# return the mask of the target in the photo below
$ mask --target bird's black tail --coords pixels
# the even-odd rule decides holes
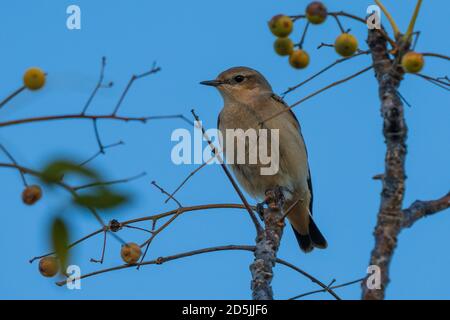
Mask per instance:
[[[302,251],[306,253],[311,252],[315,248],[325,249],[327,246],[327,242],[326,240],[316,225],[311,215],[309,218],[309,235],[302,235],[293,228],[294,233],[297,239],[299,245]]]

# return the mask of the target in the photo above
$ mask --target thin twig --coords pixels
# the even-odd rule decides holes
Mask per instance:
[[[72,188],[77,191],[80,190],[94,187],[101,186],[111,185],[125,183],[136,180],[147,175],[143,172],[139,174],[128,178],[114,180],[110,181],[106,181],[102,182],[103,181],[77,186]]]
[[[433,53],[428,52],[426,53],[422,53],[423,56],[427,56],[439,58],[447,60],[450,60],[450,56],[444,55],[445,54]]]
[[[139,75],[132,75],[132,76],[129,81],[118,101],[116,105],[112,114],[112,115],[116,115],[119,110],[120,106],[121,106],[124,99],[134,82],[135,81],[137,80],[156,73],[160,71],[161,69],[160,67],[156,67],[156,62],[154,62],[152,67],[150,71],[145,72]]]
[[[183,207],[181,203],[174,197],[170,194],[164,189],[157,184],[156,181],[152,181],[151,184],[154,186],[164,194],[166,195],[175,202],[179,207],[179,208]]]
[[[168,197],[164,202],[166,203],[183,187],[188,181],[188,180],[203,168],[209,163],[215,159],[216,157],[214,156],[210,158],[206,161],[206,162],[202,164],[194,170],[191,172],[189,174],[180,184]]]
[[[87,159],[78,165],[81,167],[84,166],[95,159],[99,156],[103,154],[104,154],[104,152],[102,153],[100,150],[98,151]],[[103,151],[104,151],[107,149],[115,147],[120,145],[124,145],[124,142],[122,141],[118,141],[118,142],[108,145],[104,145],[103,147]]]
[[[90,261],[94,263],[98,263],[102,264],[104,260],[105,253],[107,240],[107,230],[106,230],[102,233],[104,234],[102,250],[101,257],[99,260],[91,258]]]
[[[0,109],[5,105],[12,99],[26,89],[26,88],[24,85],[13,92],[2,101],[0,103]]]
[[[308,21],[305,26],[301,39],[298,45],[298,46],[301,50],[303,47],[303,46],[306,36],[310,23],[309,21]]]
[[[191,111],[194,117],[196,122],[199,126],[205,139],[208,143],[211,149],[213,154],[217,157],[224,172],[246,208],[255,226],[256,230],[259,235],[263,230],[257,218],[250,205],[243,194],[239,187],[235,181],[216,148],[209,138],[201,124],[200,119],[193,108]]]
[[[337,285],[333,286],[329,286],[328,289],[336,289],[349,286],[353,284],[361,283],[361,282],[365,280],[365,278],[361,278],[361,279],[354,280],[352,281]],[[325,289],[321,289],[308,292],[301,294],[298,295],[288,299],[289,300],[293,300],[301,298],[314,294],[318,293],[327,292],[328,290],[324,288]]]
[[[331,88],[350,80],[364,73],[373,68],[373,66],[370,66],[363,69],[352,75],[338,81],[332,83],[326,86],[321,89],[316,91],[302,99],[296,102],[287,108],[284,108],[282,111],[278,112],[264,120],[259,123],[261,126],[266,122],[280,115],[281,114],[290,110],[296,106],[313,97]]]
[[[102,57],[101,62],[101,66],[99,79],[91,94],[85,104],[81,113],[81,114],[85,114],[95,96],[100,88],[105,88],[112,87],[113,83],[111,81],[108,85],[104,85],[103,83],[105,66],[106,66],[106,57]]]
[[[0,143],[0,148],[11,161],[12,162],[16,165],[18,165],[17,161],[15,159],[9,151],[1,144]],[[22,180],[24,186],[27,187],[28,185],[26,178],[24,174],[21,170],[18,170]]]
[[[449,90],[450,84],[449,82],[443,81],[437,78],[434,78],[423,74],[415,73],[411,73],[414,75],[422,78],[442,88],[446,90]]]
[[[341,58],[337,60],[331,64],[321,70],[308,78],[300,83],[292,87],[289,87],[286,91],[282,93],[282,97],[289,93],[297,89],[315,78],[333,67],[338,64],[344,62],[361,55],[371,53],[368,51],[361,51],[349,57]]]
[[[127,117],[108,114],[106,115],[94,115],[72,114],[68,114],[64,115],[42,116],[15,120],[0,122],[0,127],[3,127],[21,124],[39,122],[45,121],[68,120],[72,120],[76,119],[81,120],[89,120],[91,121],[95,119],[102,120],[110,120],[128,122],[140,122],[145,123],[150,120],[171,119],[178,118],[191,124],[193,123],[182,115],[178,114],[179,115],[156,116],[138,117]]]

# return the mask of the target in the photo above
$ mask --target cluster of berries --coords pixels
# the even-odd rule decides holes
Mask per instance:
[[[292,67],[296,69],[301,69],[305,68],[309,65],[310,59],[309,54],[300,46],[303,44],[295,44],[289,37],[293,30],[294,21],[291,17],[284,15],[276,15],[268,22],[270,30],[277,38],[274,43],[274,51],[281,56],[289,56],[289,62]],[[342,32],[336,39],[334,43],[334,48],[337,54],[343,57],[349,57],[355,54],[358,50],[358,41],[355,36],[347,32]],[[306,7],[305,14],[306,18],[310,24],[317,25],[323,23],[326,19],[328,15],[327,8],[319,1],[313,1]],[[401,62],[405,72],[413,73],[417,73],[423,68],[424,62],[422,54],[411,51],[404,54]]]

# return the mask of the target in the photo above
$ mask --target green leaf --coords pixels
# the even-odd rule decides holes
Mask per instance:
[[[82,206],[94,208],[99,209],[110,209],[116,207],[125,203],[129,198],[125,195],[113,192],[105,188],[102,188],[97,191],[93,193],[83,195],[79,195],[74,198],[75,203]]]
[[[51,232],[51,237],[53,248],[59,260],[62,273],[66,270],[68,260],[68,256],[69,236],[68,229],[64,221],[60,218],[56,218],[52,223]]]
[[[97,179],[98,175],[94,171],[78,165],[69,161],[63,160],[59,160],[49,163],[41,173],[41,177],[45,182],[50,183],[55,183],[60,182],[63,176],[67,173],[76,173],[89,178]]]

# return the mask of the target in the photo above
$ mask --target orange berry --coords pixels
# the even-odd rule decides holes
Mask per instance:
[[[305,51],[301,49],[297,50],[296,50],[290,55],[289,60],[289,62],[292,67],[297,69],[301,69],[306,68],[309,64],[310,59],[308,53]]]
[[[41,199],[42,195],[42,190],[40,186],[36,185],[30,185],[32,186],[27,186],[22,193],[22,202],[28,205],[32,205],[34,204]]]
[[[121,252],[121,256],[124,262],[128,263],[129,264],[134,264],[138,261],[141,256],[141,250],[140,246],[135,243],[130,243],[122,245]]]
[[[37,90],[43,87],[45,83],[46,79],[45,73],[40,69],[35,67],[33,67],[28,69],[25,73],[23,77],[24,86],[31,90]]]
[[[39,271],[43,276],[48,277],[52,277],[56,275],[58,273],[59,269],[59,264],[58,260],[54,257],[43,257],[39,262]]]

